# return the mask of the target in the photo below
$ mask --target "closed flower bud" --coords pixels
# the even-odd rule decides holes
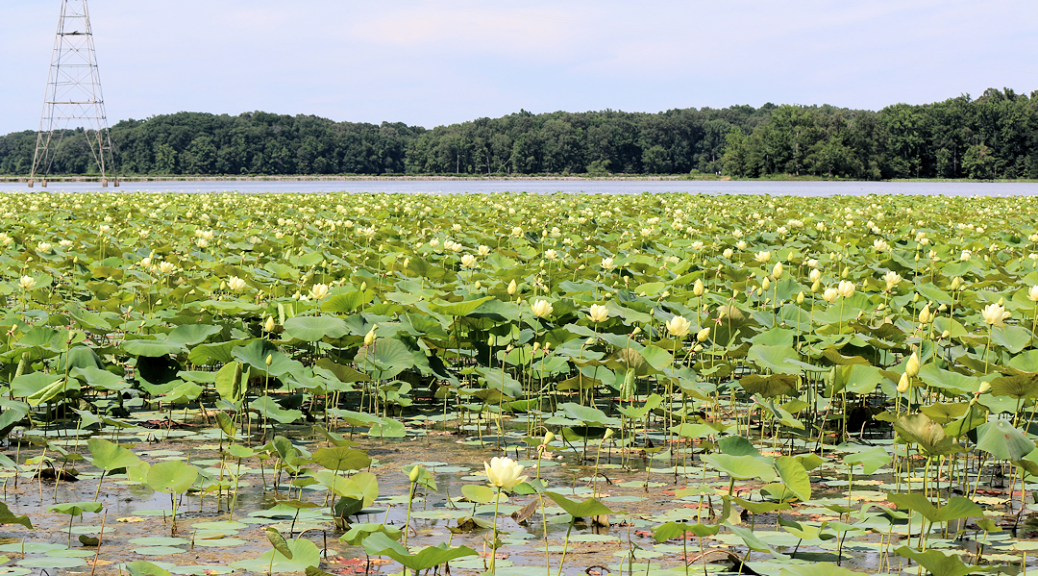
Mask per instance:
[[[711,331],[710,326],[702,329],[698,332],[696,337],[698,342],[705,342],[709,337]]]
[[[770,283],[769,279],[765,276],[761,285],[762,290],[767,291],[770,287]]]
[[[920,361],[917,353],[913,352],[912,356],[909,359],[906,364],[905,373],[910,377],[914,377],[919,374],[920,365]]]
[[[928,304],[920,311],[918,319],[921,324],[925,324],[929,323],[932,319],[929,304]]]
[[[839,296],[839,292],[834,288],[830,288],[825,289],[823,294],[823,298],[826,302],[831,303],[835,302]]]
[[[507,288],[507,292],[509,296],[513,296],[516,294],[517,288],[517,284],[515,280],[514,279],[508,284]]]
[[[697,279],[693,286],[693,294],[698,297],[703,295],[705,290],[704,284],[701,279]],[[1035,287],[1038,288],[1038,286]]]
[[[905,394],[909,390],[910,384],[910,378],[907,373],[906,373],[901,376],[897,385],[897,390],[899,394]]]

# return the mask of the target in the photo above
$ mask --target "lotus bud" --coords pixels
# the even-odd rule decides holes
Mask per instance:
[[[950,330],[944,330],[941,335],[941,338],[944,339],[948,339],[950,336]]]
[[[767,291],[770,287],[770,283],[769,279],[765,276],[761,285],[762,290]]]
[[[801,303],[802,305],[805,300],[805,295],[803,291],[802,291],[800,292],[799,292],[796,299],[796,302],[799,306]]]
[[[784,273],[784,268],[782,263],[778,262],[773,268],[772,275],[776,280],[780,279]]]
[[[927,304],[920,312],[918,317],[920,324],[925,324],[929,323],[932,319],[929,304]]]
[[[701,279],[697,279],[693,286],[693,294],[698,297],[703,295],[705,290],[704,285]],[[1035,287],[1038,288],[1038,286]]]
[[[377,324],[373,324],[372,328],[369,331],[365,336],[363,341],[365,346],[371,346],[375,342],[377,337],[375,332],[377,328]]]
[[[514,279],[508,284],[507,288],[507,292],[509,296],[514,296],[517,290],[517,285],[515,280]]]
[[[412,484],[417,482],[420,477],[421,467],[416,464],[409,473],[409,480]]]
[[[912,302],[915,303],[917,303],[920,299],[920,297],[918,293],[914,293],[916,294],[913,294]]]
[[[642,331],[641,327],[640,326],[636,326],[632,332],[632,336],[635,336],[641,333]]]
[[[820,281],[816,281],[812,284],[811,288],[811,292],[813,293],[817,293],[821,290],[822,286],[822,285]]]
[[[698,342],[705,342],[709,337],[711,331],[710,326],[702,329],[698,332],[696,337]]]
[[[952,279],[951,286],[951,290],[955,291],[959,289],[963,282],[961,277],[956,276]]]
[[[265,360],[265,363],[267,367],[271,366],[273,359],[272,354],[268,354],[268,355]]]
[[[544,436],[543,441],[542,439],[542,444],[546,445],[553,441],[556,437],[555,434],[550,431],[547,431]]]
[[[275,322],[272,316],[269,316],[264,325],[264,330],[267,332],[273,332],[275,326]]]
[[[912,356],[909,359],[906,364],[905,373],[910,377],[914,377],[919,374],[920,365],[920,361],[917,353],[913,352]]]
[[[603,438],[603,441],[608,439],[614,436],[615,432],[614,430],[610,428],[611,429],[607,429]]]
[[[909,390],[910,384],[910,378],[907,373],[906,373],[901,376],[897,385],[897,390],[899,394],[905,394]]]

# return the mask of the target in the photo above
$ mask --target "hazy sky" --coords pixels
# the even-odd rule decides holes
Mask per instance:
[[[654,112],[674,108],[773,103],[820,104],[875,109],[897,102],[926,103],[969,93],[976,97],[987,87],[1008,87],[1027,93],[1038,88],[1038,1],[914,0],[676,1],[634,2],[571,0],[419,1],[287,0],[92,0],[90,8],[109,121],[186,111],[236,114],[254,110],[363,122],[399,121],[428,127],[525,110],[536,112],[613,109]],[[37,128],[61,0],[4,0],[0,5],[0,133]]]

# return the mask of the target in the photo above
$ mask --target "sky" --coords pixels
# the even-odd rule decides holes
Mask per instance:
[[[92,0],[89,7],[109,123],[183,111],[236,114],[258,110],[282,114],[312,114],[341,122],[402,122],[427,128],[526,110],[534,112],[612,110],[643,112],[750,104],[822,104],[874,110],[899,102],[922,104],[1005,86],[1026,94],[1038,88],[1038,1],[978,2],[974,0],[760,0],[623,2],[610,0],[398,0],[391,2],[340,0],[178,0],[174,2],[131,0]],[[61,0],[4,0],[0,5],[0,134],[38,128]]]

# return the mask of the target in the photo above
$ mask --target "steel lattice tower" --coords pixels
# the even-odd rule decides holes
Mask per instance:
[[[87,0],[61,0],[61,8],[30,179],[29,186],[33,187],[34,179],[40,176],[44,187],[61,138],[72,130],[76,137],[83,133],[101,177],[102,186],[107,188],[108,178],[113,175],[113,158],[90,21]],[[114,183],[118,187],[118,180],[113,177]]]

